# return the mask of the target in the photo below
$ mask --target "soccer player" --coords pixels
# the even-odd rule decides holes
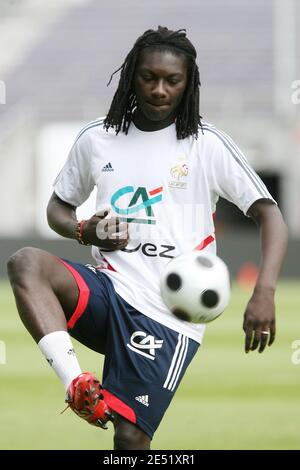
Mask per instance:
[[[12,256],[8,263],[8,272],[21,319],[65,387],[69,405],[77,414],[93,425],[105,427],[107,421],[114,420],[114,449],[149,449],[151,440],[189,364],[202,341],[205,326],[188,323],[178,319],[163,305],[159,292],[159,275],[171,259],[183,252],[195,249],[216,252],[213,217],[219,196],[231,201],[256,222],[260,229],[262,258],[258,279],[244,315],[245,351],[257,350],[261,353],[275,339],[275,316],[274,293],[287,242],[287,231],[277,204],[234,142],[225,134],[211,125],[202,122],[199,112],[199,76],[195,49],[183,30],[175,31],[160,27],[156,30],[149,30],[139,37],[122,64],[119,84],[106,117],[98,119],[85,126],[76,139],[66,163],[54,182],[54,191],[47,208],[49,225],[59,234],[85,245],[91,245],[96,266],[78,264],[34,248],[23,248]],[[105,356],[102,386],[93,374],[81,371],[70,336]],[[96,213],[87,220],[77,221],[76,210],[89,196],[95,185],[97,189]]]

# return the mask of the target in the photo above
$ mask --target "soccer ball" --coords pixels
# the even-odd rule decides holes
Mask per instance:
[[[230,278],[228,269],[225,263],[218,256],[208,253],[193,251],[181,255],[170,261],[166,267],[161,277],[160,284],[161,295],[164,302],[169,309],[177,317],[182,320],[195,323],[207,323],[217,318],[224,310],[229,303],[230,295]]]

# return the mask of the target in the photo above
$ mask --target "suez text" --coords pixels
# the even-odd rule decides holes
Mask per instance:
[[[149,242],[144,244],[140,243],[134,248],[122,248],[121,251],[123,251],[127,253],[132,253],[137,251],[141,249],[143,254],[150,257],[154,257],[157,256],[165,258],[174,258],[174,255],[170,255],[170,254],[174,249],[175,251],[175,246],[167,245],[163,245],[157,246],[154,244]]]
[[[122,465],[124,464],[132,468],[137,464],[141,463],[149,465],[180,465],[184,464],[193,465],[194,463],[194,454],[178,454],[174,453],[170,454],[161,454],[153,453],[151,454],[146,454],[141,457],[135,456],[119,456],[111,454],[107,455],[103,458],[103,464],[114,465]]]

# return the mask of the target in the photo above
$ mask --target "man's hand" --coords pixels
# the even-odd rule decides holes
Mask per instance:
[[[244,316],[243,328],[246,336],[245,339],[245,352],[253,351],[259,347],[258,352],[262,353],[267,345],[270,346],[274,342],[276,330],[275,325],[275,313],[274,290],[265,288],[267,289],[259,288],[261,289],[255,290],[247,306]]]
[[[128,223],[121,223],[118,217],[114,217],[110,216],[110,209],[105,209],[98,212],[85,222],[83,226],[82,237],[84,242],[97,246],[103,251],[115,251],[124,248],[128,243]]]
[[[256,222],[260,229],[261,246],[262,254],[260,268],[254,291],[245,311],[243,328],[246,334],[245,343],[245,352],[259,348],[257,352],[262,353],[267,345],[271,345],[274,341],[275,337],[275,304],[274,300],[275,290],[280,270],[286,250],[288,237],[287,232],[287,228],[284,222],[280,211],[277,206],[269,200],[264,199],[260,199],[252,204],[248,211],[248,215]]]

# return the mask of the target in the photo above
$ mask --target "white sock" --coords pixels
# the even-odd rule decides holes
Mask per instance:
[[[77,359],[76,354],[69,335],[66,331],[56,331],[44,336],[38,343],[40,349],[46,358],[51,367],[53,368],[57,375],[63,383],[66,390],[74,378],[81,374],[82,372]]]

